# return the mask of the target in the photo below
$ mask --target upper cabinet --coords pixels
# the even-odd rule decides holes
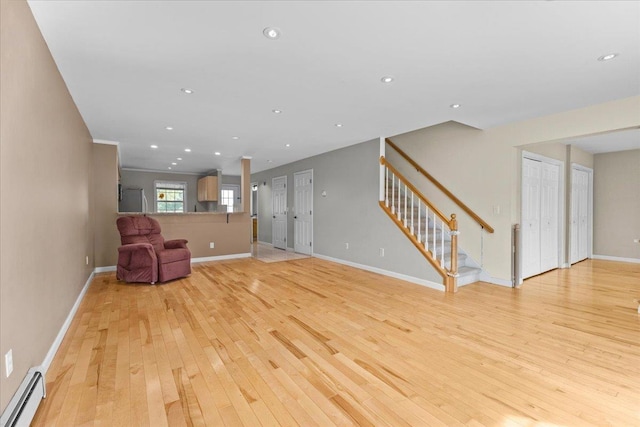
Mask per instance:
[[[218,201],[218,187],[217,176],[206,176],[198,180],[198,201],[203,202]]]

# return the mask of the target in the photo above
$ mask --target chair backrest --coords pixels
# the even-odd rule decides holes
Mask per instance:
[[[159,224],[155,219],[145,216],[126,216],[117,218],[117,226],[120,233],[122,245],[138,243],[151,243],[157,253],[164,249],[164,239],[161,234],[161,229]]]

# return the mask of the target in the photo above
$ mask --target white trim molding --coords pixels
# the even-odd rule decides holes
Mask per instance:
[[[443,284],[430,281],[382,269],[379,268],[352,262],[315,253],[313,256],[320,259],[345,265],[367,271],[402,280],[423,286],[443,292],[446,290]]]
[[[117,267],[115,265],[113,266],[109,266],[97,267],[94,269],[94,273],[113,272],[117,271]]]
[[[190,259],[192,264],[212,261],[217,261],[233,259],[249,258],[253,255],[250,253],[239,253],[235,254],[216,256],[204,257],[194,258]]]
[[[513,287],[513,284],[511,280],[503,279],[490,276],[487,272],[483,270],[480,274],[480,281],[500,286],[509,287]]]
[[[633,263],[639,263],[640,265],[640,259],[636,258],[631,258],[619,257],[602,255],[598,255],[594,254],[592,257],[593,259],[602,260]]]
[[[76,300],[62,326],[44,359],[41,365],[43,375],[46,375],[51,363],[61,344],[65,335],[69,328],[73,319],[74,318],[81,303],[96,273],[92,272],[86,281]]]

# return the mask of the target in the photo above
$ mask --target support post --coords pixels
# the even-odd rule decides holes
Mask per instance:
[[[458,263],[458,233],[458,226],[456,216],[456,214],[451,214],[451,219],[449,222],[449,227],[451,231],[451,263],[450,270],[448,273],[448,277],[445,284],[446,292],[450,292],[452,293],[457,292]]]
[[[385,201],[385,185],[386,187],[385,178],[385,167],[381,162],[380,165],[379,188],[379,201]],[[384,137],[380,137],[380,158],[384,158],[385,154],[386,140]]]

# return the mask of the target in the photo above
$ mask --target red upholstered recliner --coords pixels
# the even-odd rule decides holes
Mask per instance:
[[[117,279],[129,282],[144,282],[149,283],[164,282],[189,275],[191,271],[190,262],[191,254],[186,245],[187,240],[181,239],[165,241],[161,233],[160,225],[155,219],[145,216],[126,216],[117,218],[117,226],[120,233],[122,246],[118,247]]]

